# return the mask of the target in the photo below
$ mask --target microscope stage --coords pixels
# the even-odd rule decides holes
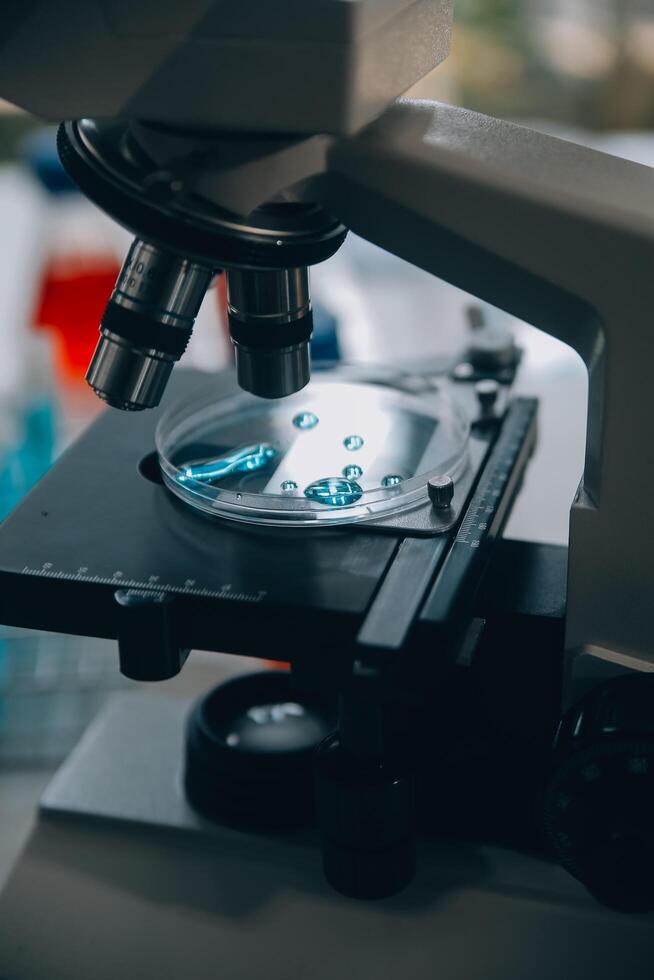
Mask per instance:
[[[154,449],[159,410],[134,414],[108,410],[67,452],[0,528],[1,623],[81,635],[122,639],[134,626],[133,605],[123,597],[144,598],[155,618],[137,626],[136,646],[148,640],[156,649],[158,628],[181,649],[207,649],[285,660],[309,658],[315,664],[323,652],[330,662],[350,659],[356,641],[394,653],[402,649],[421,614],[427,625],[441,625],[460,609],[461,592],[473,596],[493,542],[507,514],[535,438],[535,402],[518,398],[488,432],[470,437],[470,465],[457,482],[451,507],[433,507],[426,493],[424,506],[377,521],[328,528],[260,527],[208,517],[191,509],[164,486]],[[188,397],[207,376],[178,370],[162,407]],[[233,373],[215,376],[216,400],[238,392]],[[173,634],[166,617],[173,608]]]
[[[180,595],[191,632],[189,646],[229,650],[235,645],[244,652],[258,652],[276,636],[280,644],[296,641],[302,628],[312,627],[305,635],[309,644],[354,631],[397,547],[398,537],[333,530],[325,534],[244,530],[242,526],[210,520],[191,511],[172,496],[162,484],[143,477],[138,464],[154,450],[154,432],[160,411],[129,414],[109,410],[72,446],[0,529],[0,573],[3,583],[0,617],[4,623],[86,635],[115,637],[118,608],[113,596],[117,589],[143,589]],[[195,372],[178,371],[163,404],[191,392],[203,377]],[[236,384],[231,373],[217,377],[217,396]],[[253,617],[253,606],[262,610]]]

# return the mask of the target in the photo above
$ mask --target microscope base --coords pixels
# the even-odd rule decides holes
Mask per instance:
[[[492,980],[550,980],[555,976],[599,980],[645,980],[650,976],[654,942],[654,917],[622,917],[599,907],[572,878],[554,864],[508,850],[468,843],[421,841],[418,877],[403,894],[372,904],[339,898],[322,880],[318,843],[313,834],[255,835],[213,825],[198,818],[183,798],[180,769],[187,702],[137,692],[118,696],[91,728],[45,792],[34,831],[0,899],[0,976],[18,980],[147,980],[206,980],[331,980],[345,974],[388,978]]]

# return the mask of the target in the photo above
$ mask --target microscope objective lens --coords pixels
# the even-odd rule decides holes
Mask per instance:
[[[300,430],[310,430],[314,428],[318,425],[319,419],[314,413],[307,411],[297,414],[293,419],[293,425]]]
[[[389,488],[397,485],[402,482],[402,477],[396,474],[390,474],[383,477],[381,484],[384,488]]]
[[[349,451],[355,451],[362,448],[364,444],[364,439],[359,435],[353,434],[346,437],[343,442],[344,447]]]
[[[363,493],[362,489],[356,482],[337,477],[319,479],[307,487],[304,492],[307,498],[332,507],[342,507],[350,505],[359,500]]]
[[[363,471],[362,467],[356,464],[351,464],[344,467],[342,473],[344,477],[348,480],[356,480],[363,476]]]

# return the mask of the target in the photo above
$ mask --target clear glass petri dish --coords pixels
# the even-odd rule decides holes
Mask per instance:
[[[210,381],[190,397],[171,406],[158,423],[156,444],[163,480],[170,491],[194,509],[214,517],[262,525],[312,527],[349,524],[399,513],[425,503],[429,478],[435,475],[457,476],[467,467],[469,425],[464,413],[445,391],[432,386],[418,396],[407,392],[407,378],[374,376],[367,380],[346,369],[318,372],[304,390],[288,398],[268,401],[243,392],[216,398],[215,383]]]

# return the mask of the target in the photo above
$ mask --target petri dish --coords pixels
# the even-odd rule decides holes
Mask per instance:
[[[435,475],[457,476],[467,467],[469,426],[465,413],[446,391],[434,388],[419,396],[407,392],[406,376],[396,383],[392,377],[372,376],[371,381],[342,369],[316,373],[310,384],[299,393],[280,400],[263,400],[244,392],[216,398],[215,383],[209,382],[188,399],[173,404],[162,417],[156,430],[156,443],[163,480],[168,489],[192,508],[210,516],[257,525],[320,527],[361,522],[405,511],[426,502],[428,478]]]

